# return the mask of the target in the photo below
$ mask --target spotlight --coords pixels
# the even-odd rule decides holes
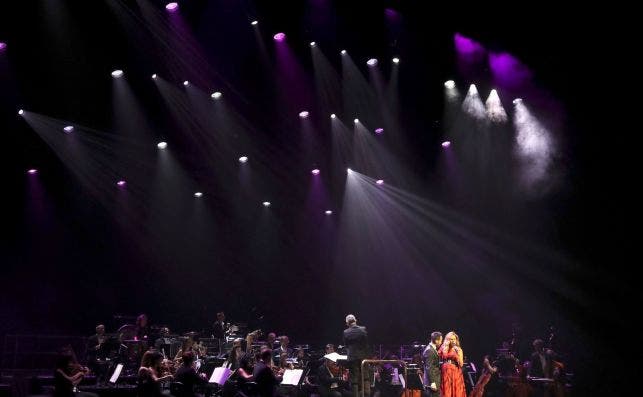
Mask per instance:
[[[312,41],[311,43],[310,41],[310,46],[313,47],[317,46],[316,45],[316,42]]]
[[[0,42],[0,51],[2,51],[6,49],[7,45],[5,42]]]
[[[183,82],[184,87],[185,86],[188,86],[189,84],[189,80],[188,82],[187,80]]]
[[[154,74],[150,77],[152,77],[152,79],[157,79],[157,74]]]
[[[451,143],[450,141],[446,141],[442,142],[441,146],[444,148],[446,148],[450,147]]]
[[[258,25],[258,21],[257,20],[253,20],[251,23],[251,25],[255,26]]]
[[[342,50],[341,53],[341,55],[346,55],[347,53],[347,51],[346,50]]]
[[[240,163],[246,163],[248,161],[248,157],[246,156],[240,156],[242,157],[238,157],[240,158],[238,159]]]
[[[348,174],[352,173],[352,169],[351,168],[347,168],[347,172]]]
[[[522,103],[523,100],[521,98],[517,98],[515,99],[511,102],[515,105],[519,105],[518,104]]]
[[[332,210],[326,210],[325,213],[327,215],[331,215],[333,213]]]
[[[476,84],[471,84],[468,93],[470,95],[474,95],[478,94],[478,91],[476,86],[474,85]]]
[[[314,175],[318,175],[320,174],[320,170],[318,169],[314,169],[310,172]]]
[[[455,88],[455,82],[453,80],[449,80],[444,83],[444,84],[447,89],[451,89]]]
[[[303,111],[299,113],[299,117],[303,119],[308,117],[309,113],[308,111]]]
[[[120,78],[123,74],[123,71],[119,69],[111,72],[112,77],[116,78]]]
[[[167,11],[174,12],[178,10],[178,6],[179,7],[177,2],[169,2],[165,7]]]
[[[157,146],[160,149],[165,149],[167,147],[167,143],[164,141],[162,141],[158,143]]]
[[[395,57],[392,59],[393,63],[398,64],[399,64],[400,60],[398,57]]]
[[[38,170],[34,168],[30,169],[26,172],[31,175],[37,174]]]
[[[331,119],[335,119],[336,117],[336,116],[334,113],[330,115]]]
[[[120,180],[116,182],[117,186],[122,187],[126,185],[126,181],[124,180]]]
[[[377,65],[378,61],[377,59],[373,58],[372,58],[367,61],[367,65],[372,67]]]
[[[284,41],[286,37],[285,33],[279,32],[280,33],[276,33],[273,37],[274,40],[278,42],[282,42]]]
[[[24,114],[24,110],[23,109],[19,109],[18,114],[19,115],[23,115]]]
[[[271,204],[270,202],[266,201],[265,201],[261,204],[265,207],[269,207]]]
[[[355,124],[358,124],[359,123],[359,119],[355,118],[354,121]]]
[[[384,184],[384,180],[380,179],[376,181],[377,186],[378,185],[380,185]]]
[[[201,192],[195,192],[194,195],[196,197],[202,197],[203,193]]]
[[[63,131],[66,133],[70,133],[74,131],[74,127],[70,125],[63,127]]]
[[[222,94],[223,93],[216,91],[218,92],[215,92],[211,94],[211,98],[216,99],[217,99],[221,98]]]
[[[384,129],[382,128],[377,128],[376,130],[375,128],[375,133],[379,135],[381,135],[384,131]]]

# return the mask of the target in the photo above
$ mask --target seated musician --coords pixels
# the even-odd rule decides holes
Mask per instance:
[[[164,354],[164,357],[169,351],[172,343],[172,339],[170,337],[170,329],[167,327],[163,327],[160,331],[159,338],[157,338],[154,344],[155,349],[160,352]]]
[[[280,363],[282,355],[286,358],[291,358],[293,355],[293,350],[288,347],[289,343],[289,338],[285,335],[279,337],[280,347],[273,351],[273,361],[276,363]]]
[[[195,386],[207,383],[207,379],[205,373],[197,374],[193,364],[195,357],[194,352],[188,351],[182,355],[182,364],[180,368],[178,368],[174,377],[175,381],[183,384],[183,397],[190,397],[194,396],[194,386]]]
[[[59,354],[56,361],[54,376],[54,397],[87,397],[96,396],[96,394],[76,391],[76,387],[81,383],[85,376],[90,371],[85,367],[79,365],[72,350],[69,347],[62,350]]]
[[[276,376],[273,372],[271,365],[273,354],[270,349],[261,349],[260,358],[254,366],[253,374],[253,378],[257,386],[257,395],[260,397],[274,397],[276,387],[281,381],[281,376]]]
[[[181,348],[177,351],[177,353],[174,358],[175,362],[175,364],[179,365],[181,364],[182,356],[184,353],[193,351],[194,340],[192,336],[188,336],[183,340]]]
[[[161,382],[172,380],[173,376],[170,374],[164,375],[162,372],[161,366],[163,358],[162,354],[156,351],[148,351],[143,354],[141,365],[138,372],[137,387],[139,397],[158,397],[162,396],[161,387]]]
[[[325,359],[323,364],[318,367],[317,374],[317,380],[320,397],[348,397],[352,395],[352,393],[348,388],[348,383],[345,378],[344,372],[338,364],[328,359]],[[326,346],[326,353],[329,354],[334,351],[334,346],[330,344]]]
[[[150,334],[150,330],[148,318],[146,314],[141,314],[136,318],[135,333],[135,338],[138,340],[147,340]]]
[[[540,339],[536,339],[533,343],[534,352],[531,356],[529,370],[529,376],[536,378],[553,378],[553,354],[550,349],[544,350],[544,342]]]
[[[99,363],[106,358],[108,354],[108,350],[106,347],[108,344],[108,337],[105,332],[105,326],[102,324],[98,324],[95,329],[96,333],[88,338],[86,346],[87,363],[92,371],[97,374],[102,374],[103,371]]]

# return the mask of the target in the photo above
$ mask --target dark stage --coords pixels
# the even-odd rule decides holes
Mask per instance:
[[[533,364],[533,340],[540,339],[558,367],[545,365],[543,377],[568,385],[563,395],[592,395],[620,381],[605,373],[598,382],[595,363],[610,350],[605,344],[626,322],[609,315],[612,300],[635,293],[617,280],[619,250],[608,247],[620,230],[616,216],[624,211],[608,194],[617,182],[601,164],[611,161],[596,133],[600,99],[588,93],[587,80],[599,67],[586,61],[597,36],[582,22],[572,31],[566,15],[543,8],[512,18],[481,4],[471,11],[407,1],[268,1],[184,0],[174,4],[153,0],[32,1],[9,4],[0,15],[0,130],[4,135],[3,192],[0,311],[2,393],[27,394],[40,390],[25,380],[36,374],[51,376],[59,350],[70,343],[81,365],[88,361],[87,338],[100,323],[129,350],[108,353],[127,361],[134,378],[143,353],[167,326],[176,346],[189,336],[212,342],[204,358],[225,359],[234,339],[261,329],[255,348],[271,331],[320,359],[326,343],[344,347],[345,316],[352,313],[367,330],[372,357],[411,360],[428,345],[431,331],[457,332],[464,355],[464,373],[479,378],[485,354],[496,364],[510,356],[517,361],[504,375],[527,374]],[[123,334],[142,312],[150,318],[145,349],[132,353],[133,335]],[[212,327],[221,311],[232,328],[217,339]],[[502,377],[494,375],[488,395],[506,395],[492,385]]]

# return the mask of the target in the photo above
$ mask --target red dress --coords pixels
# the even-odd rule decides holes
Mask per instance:
[[[453,349],[447,353],[440,351],[440,356],[444,362],[441,371],[441,397],[466,397],[466,393],[463,374],[461,367],[457,365],[459,356]]]

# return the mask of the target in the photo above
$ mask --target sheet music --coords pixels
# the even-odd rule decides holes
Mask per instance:
[[[109,381],[111,383],[116,383],[116,382],[118,379],[123,368],[123,364],[117,364],[117,365]]]
[[[337,360],[346,360],[348,359],[347,355],[341,355],[335,352],[329,354],[327,354],[323,357],[332,361],[333,362],[337,362]]]
[[[403,374],[399,374],[399,379],[401,383],[402,387],[403,388],[405,389],[406,388],[406,384]]]
[[[232,372],[229,368],[223,367],[216,367],[213,372],[209,380],[209,383],[215,383],[220,385],[224,385],[228,378],[231,376]]]
[[[284,385],[290,385],[297,386],[303,374],[303,369],[289,369],[285,370],[281,384]]]

